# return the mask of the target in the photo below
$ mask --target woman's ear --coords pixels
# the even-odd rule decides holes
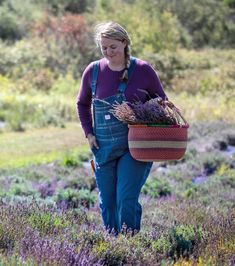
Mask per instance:
[[[122,41],[126,48],[127,45],[127,42],[128,41],[124,40]]]

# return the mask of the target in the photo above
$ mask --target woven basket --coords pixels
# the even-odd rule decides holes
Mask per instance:
[[[189,126],[185,119],[183,117],[178,109],[171,103],[170,108],[176,112],[178,117],[179,117],[183,120],[184,124],[170,125],[128,125],[129,129],[128,138],[128,143],[130,152],[133,158],[140,161],[166,161],[177,160],[181,159],[184,155],[187,147],[187,130]]]

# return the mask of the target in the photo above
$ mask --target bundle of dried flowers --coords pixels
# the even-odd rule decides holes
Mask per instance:
[[[175,125],[180,123],[179,118],[177,114],[176,109],[173,104],[168,101],[166,101],[159,97],[149,100],[144,103],[140,102],[133,103],[125,102],[118,104],[113,105],[111,112],[117,119],[125,123],[130,124],[148,124],[171,125]]]

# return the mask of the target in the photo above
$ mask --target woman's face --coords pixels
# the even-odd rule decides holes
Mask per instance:
[[[126,46],[126,41],[120,41],[102,37],[100,43],[100,45],[101,51],[104,57],[111,63],[115,65],[116,64],[122,64],[124,63],[125,55],[124,50]]]

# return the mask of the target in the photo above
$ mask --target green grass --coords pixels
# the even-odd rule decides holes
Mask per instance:
[[[88,149],[86,139],[80,126],[79,123],[70,123],[64,128],[52,127],[40,129],[34,129],[29,131],[23,132],[12,132],[2,133],[0,136],[0,145],[1,149],[0,156],[0,168],[12,168],[19,167],[31,164],[47,163],[61,158],[63,156],[68,152],[77,150],[82,153]]]

